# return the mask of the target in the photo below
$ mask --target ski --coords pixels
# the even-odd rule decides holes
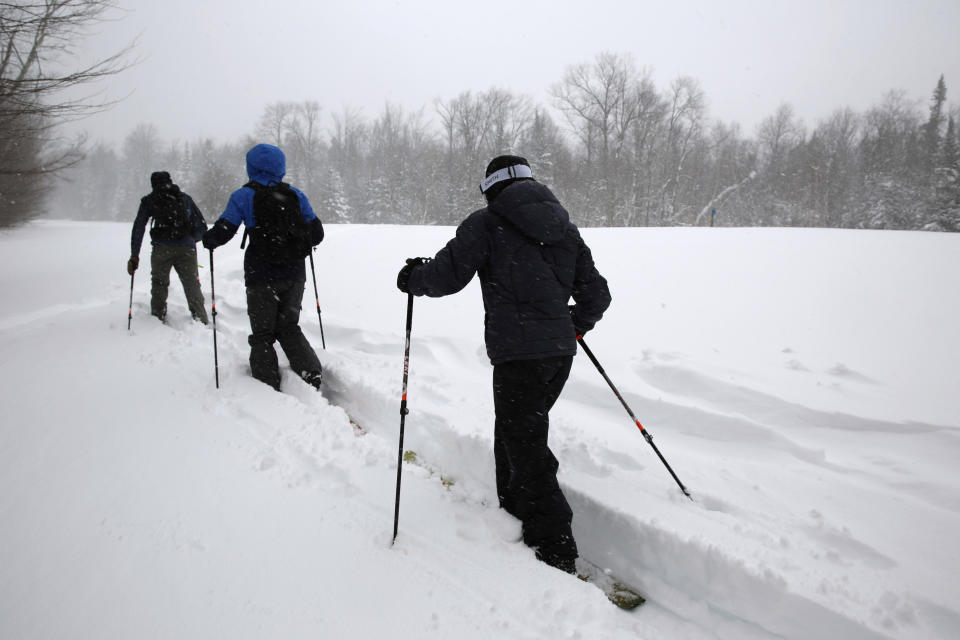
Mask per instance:
[[[603,569],[597,565],[581,557],[576,560],[577,577],[599,588],[611,602],[620,608],[628,611],[636,609],[646,601],[639,591],[611,574],[608,570]]]

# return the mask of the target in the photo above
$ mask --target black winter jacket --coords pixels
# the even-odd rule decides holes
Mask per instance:
[[[590,251],[566,211],[547,187],[532,180],[522,180],[509,185],[486,207],[473,213],[460,224],[453,239],[431,261],[411,271],[408,287],[411,294],[438,297],[451,294],[463,289],[477,272],[480,280],[485,310],[485,339],[488,356],[493,364],[516,360],[524,360],[576,354],[575,321],[579,327],[590,328],[601,318],[611,301],[606,280],[597,272]],[[572,296],[576,304],[572,316],[567,304]]]
[[[200,210],[189,195],[181,191],[177,185],[171,185],[167,188],[172,194],[183,199],[191,226],[191,234],[180,239],[164,241],[155,239],[150,240],[152,245],[193,247],[201,239],[203,234],[207,229],[207,225]],[[148,221],[154,216],[154,199],[158,197],[156,191],[142,197],[131,235],[131,256],[139,256]]]

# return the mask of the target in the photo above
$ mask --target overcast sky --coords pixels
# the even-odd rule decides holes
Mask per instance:
[[[926,107],[939,75],[945,74],[949,103],[960,105],[960,0],[576,0],[494,0],[468,3],[455,0],[272,0],[118,0],[126,12],[114,12],[115,21],[98,27],[80,53],[84,57],[110,53],[138,36],[137,54],[143,61],[103,85],[109,97],[129,96],[112,110],[73,127],[87,130],[93,139],[117,143],[139,122],[155,124],[164,140],[192,140],[202,135],[226,141],[251,133],[265,105],[279,101],[319,100],[326,116],[350,106],[373,118],[387,101],[415,110],[424,106],[432,119],[434,98],[449,99],[466,90],[483,91],[494,86],[527,95],[549,107],[549,86],[561,80],[567,66],[591,61],[601,52],[632,54],[637,67],[648,67],[660,92],[681,74],[698,78],[707,96],[710,119],[739,122],[747,135],[782,102],[790,103],[809,128],[841,105],[860,111],[878,103],[889,89],[902,89]]]

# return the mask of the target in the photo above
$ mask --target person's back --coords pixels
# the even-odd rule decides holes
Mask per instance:
[[[201,238],[207,227],[202,215],[192,198],[173,183],[169,173],[163,170],[151,173],[152,191],[141,199],[131,236],[131,257],[128,261],[128,273],[133,274],[139,266],[139,254],[147,223],[151,224],[151,313],[162,320],[166,318],[170,268],[174,269],[181,280],[192,316],[204,324],[208,322],[198,278],[196,251],[195,245]]]
[[[545,185],[531,181],[519,181],[508,186],[491,201],[485,215],[493,226],[491,252],[486,268],[478,272],[488,315],[487,336],[488,353],[493,364],[510,360],[576,354],[576,336],[572,330],[568,304],[576,286],[581,312],[598,319],[609,302],[601,293],[591,296],[592,259],[575,225],[570,222],[568,213]]]
[[[268,144],[257,144],[247,152],[246,161],[249,182],[232,193],[223,213],[203,239],[204,246],[211,250],[229,241],[243,223],[253,239],[244,256],[244,273],[251,333],[249,337],[251,373],[254,377],[279,390],[281,378],[273,342],[279,341],[294,371],[309,384],[319,388],[322,375],[321,364],[298,324],[305,284],[305,259],[311,248],[322,241],[324,233],[322,224],[315,214],[305,194],[281,181],[286,173],[285,156],[279,148]],[[301,219],[292,221],[287,217],[291,212]],[[283,220],[267,218],[271,216],[283,216]]]
[[[497,192],[488,206],[473,213],[458,228],[456,237],[432,261],[413,270],[409,282],[410,290],[417,295],[438,296],[448,295],[462,289],[476,272],[480,280],[486,314],[486,348],[492,364],[503,362],[576,353],[576,326],[590,329],[611,302],[605,280],[596,272],[591,254],[565,209],[546,186],[531,180],[517,180]],[[571,297],[577,303],[572,317],[567,305]]]
[[[410,261],[398,275],[398,288],[415,295],[442,296],[460,291],[477,273],[481,284],[485,310],[485,336],[487,352],[494,367],[493,384],[496,419],[494,445],[497,491],[501,506],[523,522],[524,542],[536,550],[537,558],[567,572],[573,572],[577,550],[571,530],[572,513],[556,480],[558,463],[547,445],[549,412],[566,382],[577,346],[576,337],[594,326],[611,302],[605,279],[596,271],[591,254],[565,209],[547,187],[535,181],[526,160],[517,156],[500,156],[489,163],[481,188],[489,205],[471,214],[458,228],[452,240],[430,262]],[[571,310],[567,306],[571,296],[576,304]]]

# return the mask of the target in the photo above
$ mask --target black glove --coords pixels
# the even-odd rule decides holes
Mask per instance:
[[[408,258],[405,265],[399,272],[397,278],[397,288],[404,293],[409,293],[409,280],[411,274],[415,268],[424,264],[424,259],[419,257],[415,258]]]
[[[132,276],[137,269],[139,264],[139,256],[131,256],[127,264],[127,268],[128,274]]]
[[[209,250],[215,249],[219,245],[215,244],[215,242],[212,233],[213,229],[209,229],[203,233],[201,240],[204,247]]]
[[[571,319],[574,326],[575,332],[578,338],[584,335],[595,326],[595,323],[590,323],[583,320],[578,316],[575,304],[568,307]]]

